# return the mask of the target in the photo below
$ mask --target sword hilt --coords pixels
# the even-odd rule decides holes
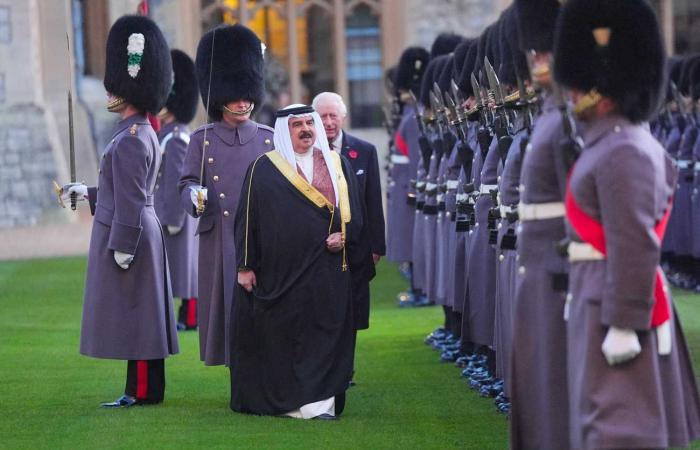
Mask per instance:
[[[205,207],[204,195],[202,191],[201,190],[197,192],[197,205],[196,210],[198,215],[199,215],[203,214]]]
[[[58,200],[59,205],[63,208],[65,208],[65,205],[63,201],[61,196],[63,191],[61,186],[54,180],[53,183],[53,188]]]

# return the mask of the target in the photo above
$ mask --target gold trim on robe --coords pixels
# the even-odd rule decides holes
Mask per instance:
[[[326,197],[304,179],[288,162],[279,152],[273,150],[265,154],[285,178],[301,193],[310,201],[319,208],[327,208],[331,213],[331,222],[335,213],[335,206],[328,201]],[[336,172],[336,183],[338,190],[338,201],[341,217],[341,236],[343,244],[343,270],[347,270],[347,264],[345,254],[346,226],[351,220],[351,215],[348,185],[343,173],[341,160],[339,155],[334,152],[330,153]],[[247,242],[246,244],[246,261],[247,259]],[[246,237],[248,225],[246,222]],[[251,183],[253,174],[251,170]]]

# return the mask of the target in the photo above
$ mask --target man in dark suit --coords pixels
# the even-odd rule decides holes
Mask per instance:
[[[359,257],[356,261],[350,261],[353,293],[353,310],[355,330],[367,329],[369,325],[369,283],[376,275],[375,266],[381,257],[386,254],[385,227],[377,150],[374,145],[351,135],[342,129],[348,111],[340,95],[330,92],[322,92],[313,99],[313,107],[321,117],[331,150],[338,152],[349,160],[358,182],[358,186],[363,212],[363,227],[361,233]]]

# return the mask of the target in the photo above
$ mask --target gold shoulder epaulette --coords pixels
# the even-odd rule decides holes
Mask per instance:
[[[135,135],[138,128],[138,124],[133,124],[130,128],[129,132],[130,132],[131,135]]]

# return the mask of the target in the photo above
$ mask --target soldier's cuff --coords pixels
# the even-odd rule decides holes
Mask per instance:
[[[614,298],[604,298],[601,307],[601,321],[603,325],[621,328],[633,329],[639,331],[649,330],[651,326],[652,308],[648,301]]]
[[[111,227],[111,230],[108,245],[108,249],[119,251],[125,253],[134,255],[138,246],[142,230],[141,226],[136,227],[119,223],[113,220]]]

